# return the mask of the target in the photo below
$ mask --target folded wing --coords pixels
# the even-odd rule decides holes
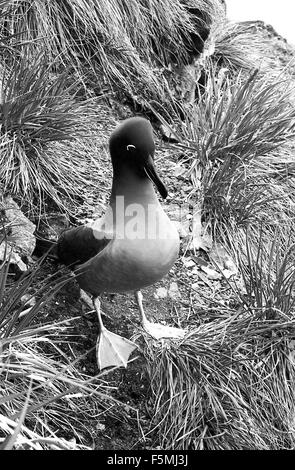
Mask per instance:
[[[73,268],[78,264],[86,263],[85,262],[94,257],[99,253],[107,246],[111,239],[102,232],[98,234],[97,229],[94,236],[93,228],[86,226],[80,226],[78,227],[65,230],[60,236],[57,243],[57,251],[59,260],[66,265]]]

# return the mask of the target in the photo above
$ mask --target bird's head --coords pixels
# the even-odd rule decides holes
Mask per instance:
[[[166,187],[157,174],[154,164],[154,159],[155,145],[153,135],[152,127],[149,121],[141,117],[133,117],[123,121],[115,130],[111,135],[109,144],[114,173],[123,173],[125,168],[133,172],[141,178],[148,178],[154,183],[162,197],[166,198],[168,194]]]

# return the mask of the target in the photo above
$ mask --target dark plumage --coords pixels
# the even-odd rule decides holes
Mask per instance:
[[[104,249],[110,240],[105,238],[98,239],[94,237],[93,230],[87,226],[80,226],[75,228],[67,229],[60,235],[57,246],[57,251],[58,259],[64,264],[73,268],[79,264],[84,263]]]

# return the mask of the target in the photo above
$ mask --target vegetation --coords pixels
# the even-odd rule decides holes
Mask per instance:
[[[102,5],[97,0],[53,1],[34,0],[30,2],[19,0],[15,2],[8,2],[3,18],[2,29],[4,37],[11,35],[21,44],[30,43],[37,48],[45,48],[51,62],[59,57],[59,63],[75,68],[83,81],[94,72],[94,80],[97,81],[97,74],[106,78],[111,85],[122,90],[135,99],[140,93],[142,101],[153,99],[163,102],[166,85],[164,75],[157,72],[156,67],[168,68],[171,63],[181,64],[189,61],[192,50],[202,46],[198,31],[206,31],[214,20],[223,10],[217,0],[176,1],[172,4],[167,0],[159,0],[132,2],[119,2],[115,0],[109,0]]]
[[[118,101],[127,103],[133,112],[144,112],[173,132],[176,142],[160,150],[169,154],[167,173],[173,178],[169,165],[180,155],[185,167],[186,201],[199,207],[201,230],[209,232],[212,247],[191,256],[218,269],[211,255],[214,246],[221,243],[236,264],[237,272],[221,279],[221,295],[210,288],[210,278],[202,284],[197,297],[192,295],[191,278],[185,273],[180,273],[188,290],[189,314],[178,315],[178,322],[189,330],[182,342],[155,342],[143,333],[136,336],[141,343],[150,385],[149,415],[140,424],[142,444],[168,449],[294,449],[293,415],[294,411],[294,252],[295,240],[292,222],[295,216],[294,144],[295,130],[294,91],[283,68],[269,71],[264,58],[266,43],[248,25],[228,23],[220,0],[139,0],[135,2],[111,0],[40,1],[0,0],[0,54],[2,59],[0,98],[0,196],[13,195],[29,217],[42,217],[55,209],[75,218],[73,222],[84,223],[86,204],[105,204],[107,165],[105,159],[105,144],[115,119],[105,109],[113,111]],[[120,406],[114,392],[114,370],[98,374],[89,368],[92,351],[79,349],[80,334],[75,327],[77,316],[62,317],[57,323],[52,302],[70,284],[69,275],[56,270],[52,275],[43,259],[17,280],[10,271],[8,252],[5,247],[0,273],[0,445],[6,449],[90,448],[98,445],[87,425],[102,415],[110,416],[115,405],[116,416],[128,422],[128,405]],[[177,92],[187,71],[195,73],[191,81],[194,98],[191,102]],[[1,246],[6,247],[7,228],[3,221]],[[185,244],[183,259],[189,256]]]
[[[216,301],[213,310],[214,320],[208,321],[207,311],[199,312],[200,321],[198,326],[193,328],[181,344],[167,343],[163,346],[156,345],[147,340],[147,349],[152,387],[155,398],[155,412],[153,423],[160,437],[160,447],[167,449],[289,449],[294,447],[292,416],[294,409],[294,334],[294,282],[295,278],[294,257],[294,245],[285,246],[285,234],[277,232],[269,248],[269,239],[261,235],[258,245],[252,242],[249,235],[246,240],[246,259],[239,259],[239,267],[242,273],[247,295],[243,297],[234,282],[229,284],[228,294],[236,308],[230,308]]]
[[[265,81],[257,69],[246,78],[240,73],[233,82],[229,73],[220,71],[213,65],[207,71],[207,84],[202,90],[198,90],[198,100],[193,106],[186,110],[185,121],[178,121],[178,136],[182,145],[191,156],[189,175],[195,187],[202,186],[203,211],[217,228],[226,226],[230,229],[232,220],[237,226],[246,227],[255,221],[260,225],[261,221],[268,225],[276,225],[284,219],[288,220],[294,216],[293,161],[292,153],[288,153],[294,141],[295,133],[295,114],[292,99],[294,92],[290,82],[281,78],[271,82]]]
[[[241,70],[248,73],[258,66],[263,67],[265,60],[265,50],[267,47],[267,42],[261,38],[258,34],[254,34],[250,25],[239,23],[230,23],[226,21],[220,21],[216,26],[214,33],[215,39],[215,46],[213,56],[214,60],[221,66],[230,70],[232,74],[235,73],[239,73]]]
[[[87,434],[90,442],[92,437],[87,427],[92,415],[103,414],[105,409],[112,407],[116,402],[108,393],[109,388],[102,376],[89,376],[82,372],[78,366],[92,351],[85,351],[83,355],[70,359],[62,344],[73,343],[73,329],[75,318],[55,323],[37,321],[47,304],[68,281],[68,275],[55,274],[38,281],[38,290],[33,287],[42,267],[42,260],[28,273],[17,280],[12,280],[13,276],[9,271],[9,257],[0,264],[0,382],[1,388],[0,411],[0,448],[9,449],[13,447],[20,449],[81,449],[89,447],[79,443],[81,431]],[[116,410],[122,417],[125,413],[123,408]]]
[[[70,95],[72,87],[67,84],[67,74],[53,75],[46,55],[41,54],[32,58],[26,53],[14,61],[10,67],[3,71],[1,97],[1,127],[0,144],[1,148],[0,163],[0,180],[4,194],[8,193],[30,202],[32,206],[38,206],[41,213],[45,199],[49,197],[58,207],[65,208],[64,198],[72,199],[79,194],[78,187],[83,179],[83,162],[79,155],[69,151],[66,141],[78,138],[82,133],[86,134],[86,126],[83,121],[85,113],[83,106]]]

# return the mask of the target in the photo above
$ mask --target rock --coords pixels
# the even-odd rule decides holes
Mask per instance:
[[[159,299],[163,299],[167,297],[168,296],[168,292],[166,288],[162,287],[159,288],[155,291],[154,296],[157,300]]]
[[[34,234],[35,230],[35,225],[24,215],[15,201],[11,197],[7,197],[2,202],[1,212],[4,225],[6,238],[3,237],[3,239],[0,245],[0,260],[3,261],[9,259],[10,261],[10,265],[16,266],[15,273],[21,273],[27,271],[27,264],[35,248],[36,242]]]
[[[208,266],[202,266],[201,269],[207,274],[207,278],[211,280],[218,280],[222,278],[222,274],[216,271]]]
[[[19,271],[23,273],[24,272],[26,272],[28,268],[27,266],[22,260],[19,254],[12,252],[10,258],[10,264],[13,264],[17,266]]]
[[[177,177],[184,176],[187,172],[187,168],[181,163],[179,162],[175,164],[173,170],[174,176]]]
[[[34,224],[24,215],[15,201],[10,197],[4,199],[3,205],[4,217],[7,221],[8,233],[8,241],[11,246],[14,246],[21,251],[21,254],[31,256],[35,248],[36,243],[34,233],[36,228]]]
[[[172,221],[176,228],[178,232],[180,238],[185,238],[189,236],[190,230],[189,228],[190,226],[189,222],[188,222],[184,224],[178,221]]]
[[[29,306],[31,307],[35,305],[36,303],[36,297],[29,294],[24,294],[21,298],[21,300],[25,306]]]
[[[233,259],[227,251],[220,243],[216,243],[209,254],[210,259],[216,264],[223,273],[226,278],[230,278],[230,277],[235,275],[238,273],[238,269]]]
[[[201,220],[201,210],[194,210],[193,218],[192,223],[192,236],[191,241],[187,247],[189,251],[195,252],[201,249],[204,251],[208,252],[212,246],[212,238],[209,230],[207,226],[203,227]]]
[[[196,264],[194,260],[190,258],[183,258],[182,261],[185,267],[188,268],[192,268],[196,266]]]
[[[198,276],[199,272],[199,268],[195,266],[192,270],[191,272],[193,274],[191,275]]]
[[[225,278],[228,279],[229,279],[235,275],[236,274],[231,271],[232,270],[227,269],[225,269],[222,271]]]
[[[97,431],[102,432],[104,432],[106,428],[107,427],[103,424],[99,422],[96,424],[96,427]]]
[[[208,262],[204,260],[204,259],[199,256],[197,256],[193,255],[192,258],[198,266],[208,266]]]
[[[0,246],[0,260],[3,261],[9,259],[10,261],[10,265],[14,265],[18,268],[15,270],[21,272],[26,272],[27,270],[27,266],[22,260],[19,254],[13,251],[13,248],[8,242],[5,247],[5,242],[2,242]]]
[[[201,272],[203,271],[199,270],[198,273],[198,278],[205,284],[211,288],[212,288],[212,283],[208,278],[208,276]]]
[[[173,222],[177,229],[179,234],[180,238],[185,238],[189,236],[190,232],[190,227],[191,223],[189,217],[190,217],[189,210],[189,205],[182,205],[180,206],[176,204],[170,204],[167,208],[167,213],[171,221]]]
[[[177,301],[175,300],[179,300],[181,297],[181,295],[178,288],[178,284],[175,282],[171,282],[170,286],[169,287],[168,294],[171,299]]]

